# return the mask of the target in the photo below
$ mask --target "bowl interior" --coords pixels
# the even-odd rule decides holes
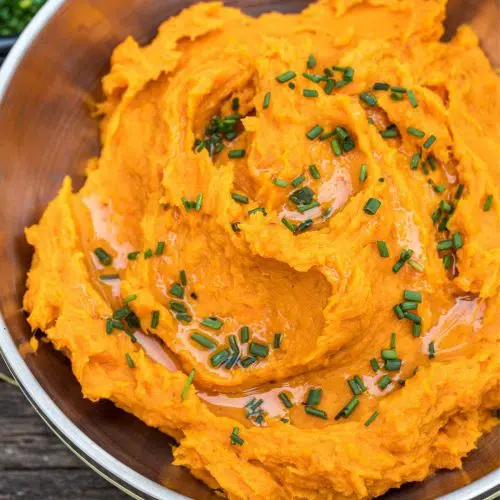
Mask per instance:
[[[28,49],[8,87],[0,108],[0,201],[0,275],[3,279],[0,291],[0,310],[16,346],[22,346],[31,336],[21,308],[26,273],[29,267],[32,253],[23,236],[24,228],[36,222],[50,200],[55,196],[65,175],[70,174],[77,190],[84,180],[84,166],[87,159],[100,151],[97,124],[90,116],[86,104],[92,99],[99,99],[100,78],[107,72],[111,50],[130,33],[141,43],[149,41],[154,35],[159,22],[195,2],[176,0],[67,0],[50,20]],[[211,498],[216,496],[183,469],[171,465],[171,439],[107,402],[94,404],[82,399],[80,388],[73,376],[68,360],[43,343],[38,354],[25,356],[25,363],[44,389],[70,420],[98,445],[119,460],[144,476],[191,497]],[[440,472],[423,483],[407,485],[386,495],[386,499],[428,499],[452,491],[498,467],[499,463],[500,431],[481,438],[479,449],[468,456],[463,471]],[[308,0],[239,0],[225,3],[238,6],[253,15],[272,10],[298,12],[307,4]],[[460,12],[462,22],[467,21],[467,12]],[[456,13],[451,22],[458,25]],[[460,2],[450,3],[452,10]]]

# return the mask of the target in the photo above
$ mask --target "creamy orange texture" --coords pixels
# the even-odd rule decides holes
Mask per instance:
[[[296,15],[267,14],[257,19],[217,3],[197,4],[164,23],[152,43],[142,48],[130,37],[114,50],[109,74],[102,79],[106,100],[100,107],[102,154],[89,163],[87,182],[74,194],[69,177],[39,223],[25,231],[35,253],[24,304],[32,329],[41,328],[55,347],[69,355],[84,396],[94,401],[104,398],[176,438],[175,459],[212,487],[224,490],[230,498],[367,498],[408,481],[422,480],[437,468],[454,468],[496,422],[493,411],[500,406],[499,374],[500,200],[500,84],[471,30],[464,26],[450,43],[440,43],[445,1],[375,0],[358,1],[322,0]],[[247,324],[251,341],[269,345],[269,355],[247,367],[213,367],[210,358]],[[239,98],[239,135],[215,156],[192,149],[214,115],[230,116],[234,97]],[[106,335],[106,321],[130,294],[138,297],[128,305],[140,320],[141,328],[132,328],[139,342],[117,328]],[[335,65],[354,68],[354,81],[327,94],[324,82],[316,83],[302,77],[303,72],[318,74]],[[355,149],[336,156],[330,140],[308,139],[305,134],[318,123],[326,133],[341,125],[355,142]],[[412,319],[397,319],[392,307],[402,302],[404,289],[420,292],[421,335],[414,337]],[[320,206],[301,215],[290,200],[291,181],[302,174]],[[183,302],[192,322],[178,321],[168,305],[176,298],[169,291],[183,269],[187,276]],[[347,418],[333,419],[353,397],[347,381],[358,374],[367,390],[358,396],[359,404]],[[327,414],[326,420],[304,412],[309,388],[324,389],[318,408]],[[414,108],[407,94],[394,101],[390,91],[370,90],[376,81],[412,90],[419,105]],[[389,348],[393,332],[401,370],[386,371],[379,351]],[[455,207],[444,231],[430,218],[443,199]],[[438,253],[436,243],[455,234],[462,236],[464,246]],[[217,350],[204,349],[189,338],[193,332],[202,332],[218,342]],[[309,217],[314,225],[301,234],[294,234],[280,221],[284,216],[295,226]],[[262,399],[263,420],[247,414],[245,406],[253,397]],[[205,329],[199,321],[212,315],[225,322],[220,330]],[[92,251],[101,246],[114,258],[111,266],[103,266]],[[397,274],[391,269],[404,249],[414,253]],[[203,193],[201,211],[185,209],[180,199],[194,200]],[[435,171],[428,162],[411,170],[411,157],[421,150],[421,160],[435,159]],[[295,71],[295,89],[275,78],[286,71]],[[373,216],[362,209],[371,197],[382,202]],[[396,138],[385,138],[379,133],[392,123],[400,130]],[[367,91],[378,100],[374,107],[361,102],[358,94]],[[197,372],[183,402],[180,396],[192,368]],[[295,405],[288,410],[277,395],[284,391]],[[390,257],[379,256],[377,240],[386,242]],[[230,193],[247,195],[249,204],[235,203]],[[230,436],[236,426],[243,444],[231,444]],[[244,158],[228,158],[228,151],[246,149]],[[424,139],[409,134],[408,126],[425,131]],[[317,98],[303,97],[303,89],[319,90]],[[307,168],[314,163],[322,177],[314,179]],[[280,348],[273,347],[275,332],[283,333]],[[367,164],[367,180],[359,181],[361,165]],[[158,241],[166,241],[164,253],[155,256]],[[316,68],[306,67],[310,53],[316,57]],[[386,388],[378,386],[384,374],[392,380]],[[102,281],[102,274],[119,274],[119,279]],[[158,327],[150,326],[154,311],[159,311]],[[248,344],[239,343],[241,357],[247,357]],[[381,368],[376,373],[369,363],[375,357]],[[437,137],[433,145],[422,147],[431,134]],[[133,250],[141,252],[135,261],[126,258]],[[379,416],[368,426],[364,424],[376,410]],[[451,266],[446,270],[442,258],[448,254]],[[289,184],[286,188],[272,182],[278,178]],[[492,207],[483,208],[490,195]],[[264,110],[266,93],[272,94]]]

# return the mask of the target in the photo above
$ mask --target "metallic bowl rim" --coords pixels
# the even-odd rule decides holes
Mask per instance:
[[[166,488],[138,473],[112,456],[80,430],[61,410],[49,396],[31,372],[18,350],[8,330],[3,318],[0,313],[0,352],[24,394],[44,421],[69,449],[93,470],[112,484],[133,498],[141,499],[143,494],[157,499],[174,500],[187,498]],[[48,0],[21,34],[0,69],[0,105],[3,100],[12,78],[32,43],[48,22],[67,0]],[[500,469],[497,469],[470,484],[440,498],[444,500],[471,500],[476,499],[489,500],[496,498],[500,485]]]

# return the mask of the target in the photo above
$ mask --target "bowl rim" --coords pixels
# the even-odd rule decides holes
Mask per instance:
[[[86,435],[67,417],[45,391],[28,367],[9,333],[3,317],[0,312],[0,353],[24,394],[43,420],[67,447],[87,465],[102,477],[133,498],[141,499],[143,494],[155,498],[169,500],[185,499],[185,497],[145,477],[112,456]],[[12,37],[16,42],[0,68],[0,105],[2,104],[7,90],[16,71],[32,43],[55,13],[65,4],[67,0],[48,0],[34,17],[23,32],[17,37]],[[489,500],[495,498],[500,484],[500,468],[467,485],[442,497],[441,500],[471,500],[481,496],[482,500]]]

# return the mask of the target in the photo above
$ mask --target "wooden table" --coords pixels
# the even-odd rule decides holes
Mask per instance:
[[[16,498],[32,500],[41,499],[45,500],[80,499],[91,500],[95,499],[124,500],[128,497],[99,476],[69,451],[65,445],[57,438],[36,413],[19,389],[0,380],[0,500],[8,500]],[[8,370],[0,359],[0,371],[7,374]]]

